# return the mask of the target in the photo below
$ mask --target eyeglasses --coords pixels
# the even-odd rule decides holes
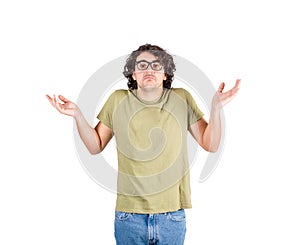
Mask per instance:
[[[152,69],[152,70],[157,71],[159,71],[164,67],[160,64],[159,60],[155,60],[151,62],[149,62],[145,60],[141,60],[137,62],[136,61],[136,65],[139,71],[140,70],[146,70],[149,66],[150,65]]]

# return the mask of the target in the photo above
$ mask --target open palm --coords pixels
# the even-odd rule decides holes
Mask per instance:
[[[78,106],[74,103],[64,97],[65,96],[59,95],[57,99],[55,95],[52,97],[48,95],[46,95],[46,96],[48,100],[54,108],[55,108],[61,113],[70,116],[74,117],[77,110],[78,110]]]
[[[226,92],[223,92],[225,85],[225,84],[223,81],[220,85],[217,92],[216,93],[213,98],[212,103],[212,107],[216,109],[220,109],[222,108],[235,97],[239,89],[241,79],[237,79],[234,87]]]

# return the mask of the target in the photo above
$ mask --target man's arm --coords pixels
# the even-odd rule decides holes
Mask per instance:
[[[191,134],[202,148],[210,152],[217,152],[221,139],[222,130],[221,128],[220,111],[228,102],[232,100],[237,93],[239,89],[240,79],[238,79],[234,87],[227,92],[223,92],[225,85],[224,83],[221,83],[218,90],[214,96],[212,102],[212,104],[210,116],[209,123],[208,123],[202,118],[193,124],[189,127],[189,131]]]
[[[91,154],[97,154],[103,151],[106,146],[112,137],[113,136],[112,131],[111,129],[101,122],[98,123],[95,128],[92,128],[88,123],[80,111],[74,118],[76,122],[77,128],[80,136],[83,142]]]
[[[203,149],[209,152],[216,152],[218,149],[220,143],[221,135],[221,130],[220,113],[218,112],[214,112],[211,116],[208,124],[204,118],[202,118],[195,123],[193,124],[189,127],[189,131],[194,138]]]
[[[99,122],[95,128],[91,127],[76,104],[72,102],[64,97],[60,95],[58,100],[55,96],[51,97],[48,95],[46,95],[47,99],[52,105],[55,108],[62,114],[70,116],[74,118],[76,123],[77,128],[80,136],[83,142],[91,154],[96,154],[101,152],[105,147],[112,137],[113,136],[112,131],[109,127],[100,122]]]

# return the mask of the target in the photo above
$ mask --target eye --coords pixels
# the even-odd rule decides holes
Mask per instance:
[[[148,65],[149,64],[145,62],[142,62],[138,63],[138,68],[142,70],[147,69]]]
[[[152,68],[155,70],[160,70],[162,67],[160,63],[159,62],[156,62],[152,63]]]

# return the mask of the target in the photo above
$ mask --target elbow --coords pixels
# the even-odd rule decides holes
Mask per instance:
[[[211,153],[216,153],[218,150],[218,148],[209,148],[205,150],[208,152]]]
[[[91,155],[96,155],[102,152],[103,151],[99,148],[94,148],[96,149],[88,149],[88,150]]]
[[[216,153],[218,151],[219,147],[219,145],[203,144],[199,144],[204,150],[210,153]]]
[[[102,151],[90,151],[88,152],[92,155],[96,155],[100,153]]]

